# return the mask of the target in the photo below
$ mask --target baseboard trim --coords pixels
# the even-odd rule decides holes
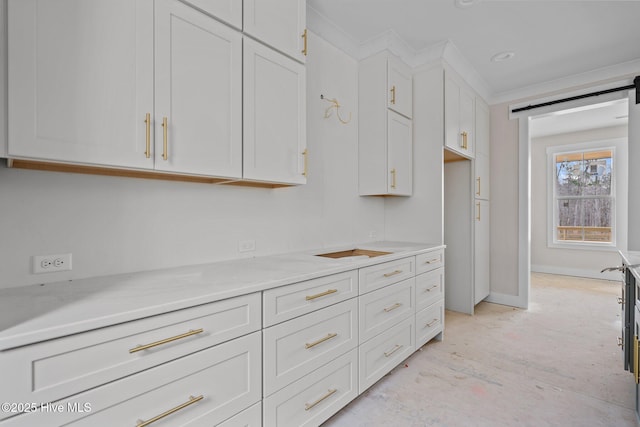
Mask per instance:
[[[617,281],[621,281],[622,277],[619,271],[607,272],[601,273],[600,270],[575,269],[552,266],[537,265],[531,265],[531,272],[554,274],[595,279]]]

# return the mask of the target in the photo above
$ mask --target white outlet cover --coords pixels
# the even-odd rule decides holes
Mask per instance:
[[[49,273],[72,270],[72,256],[71,252],[66,254],[43,255],[33,256],[32,261],[33,274],[38,274]]]

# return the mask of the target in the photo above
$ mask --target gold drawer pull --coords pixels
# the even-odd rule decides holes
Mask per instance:
[[[395,168],[392,168],[390,172],[392,177],[392,181],[391,185],[390,185],[392,189],[394,189],[396,188],[397,180],[397,172]]]
[[[307,411],[311,409],[318,404],[332,395],[337,392],[337,389],[329,389],[327,393],[323,396],[317,400],[310,404],[306,403],[305,404],[305,411]]]
[[[617,344],[619,347],[623,347],[623,338],[621,337],[617,337]]]
[[[383,276],[387,278],[402,273],[402,270],[396,270],[390,273],[385,273]]]
[[[133,353],[151,348],[165,344],[184,338],[204,332],[202,328],[195,330],[191,330],[188,332],[172,337],[168,338],[158,341],[143,345],[138,346],[129,350],[130,353]]]
[[[163,152],[162,157],[164,161],[168,160],[168,119],[167,117],[163,117],[162,128],[163,126]]]
[[[398,308],[403,305],[400,303],[396,303],[391,306],[386,308],[384,308],[384,312],[389,312]]]
[[[149,425],[176,412],[189,406],[203,399],[205,397],[202,395],[195,397],[190,395],[188,401],[169,410],[146,421],[140,420],[137,421],[136,427],[144,427]]]
[[[618,304],[623,304],[623,299],[620,297],[618,297],[617,300]]]
[[[306,149],[301,153],[303,157],[303,170],[302,175],[306,177],[308,174],[308,149]]]
[[[390,101],[391,104],[394,105],[396,104],[396,88],[394,84],[390,90],[392,97]]]
[[[301,36],[301,37],[303,40],[303,48],[301,52],[304,56],[307,56],[308,50],[307,46],[308,40],[308,32],[306,28]]]
[[[146,113],[145,119],[146,129],[146,149],[145,154],[146,158],[150,158],[151,152],[150,145],[151,123],[150,113]]]
[[[384,352],[384,356],[387,357],[389,357],[398,350],[404,346],[402,345],[396,345],[392,351],[388,352]]]
[[[326,291],[318,294],[308,296],[307,295],[305,299],[308,301],[312,300],[328,295],[332,294],[337,292],[337,289],[330,289]]]
[[[431,290],[432,290],[439,287],[439,285],[437,284],[435,284],[425,290],[425,292],[431,292]]]
[[[462,131],[464,132],[461,132],[462,141],[461,142],[461,148],[465,149],[465,151],[468,147],[467,142],[468,134],[466,131]]]
[[[335,333],[329,333],[328,335],[314,342],[310,343],[305,343],[305,348],[308,349],[309,349],[317,345],[333,338],[337,336],[339,334]]]
[[[440,262],[440,258],[436,258],[429,260],[424,263],[426,264],[431,264],[435,263]]]
[[[430,328],[431,326],[439,321],[439,319],[435,318],[430,322],[425,325],[425,326]]]

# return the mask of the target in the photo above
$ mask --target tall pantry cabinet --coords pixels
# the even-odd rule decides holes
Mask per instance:
[[[304,59],[306,51],[305,2],[298,0],[243,1],[233,0],[117,0],[106,2],[31,0],[8,0],[8,60],[9,82],[8,105],[8,157],[13,159],[154,172],[160,174],[184,175],[285,184],[302,184],[306,182],[306,100]]]
[[[474,304],[478,303],[489,295],[490,291],[490,183],[489,175],[490,147],[490,122],[489,107],[479,98],[475,99],[475,129],[476,155],[474,161],[475,183],[474,202],[475,200],[474,245]]]

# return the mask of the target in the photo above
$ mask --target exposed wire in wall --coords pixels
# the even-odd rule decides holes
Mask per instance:
[[[324,117],[325,119],[331,117],[335,109],[336,116],[342,124],[348,124],[351,120],[352,116],[350,111],[349,114],[349,118],[346,120],[341,117],[340,110],[340,105],[338,101],[334,98],[327,98],[321,93],[320,98],[332,104],[325,110]]]

